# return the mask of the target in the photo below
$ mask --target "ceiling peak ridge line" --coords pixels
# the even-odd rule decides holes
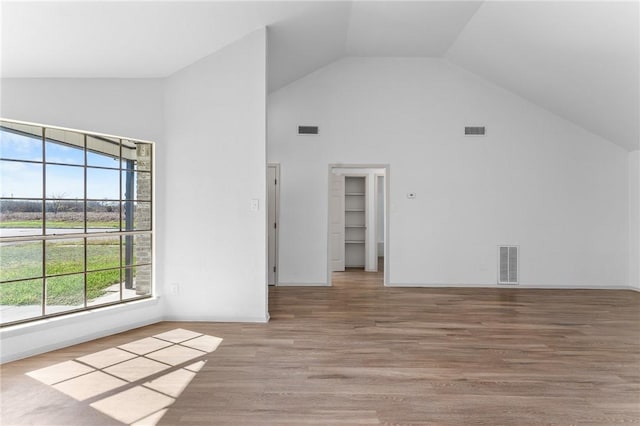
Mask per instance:
[[[457,43],[461,36],[466,30],[469,25],[474,19],[478,14],[478,13],[486,4],[486,0],[479,0],[478,2],[480,4],[473,14],[469,18],[462,28],[460,30],[455,38],[449,45],[440,57],[444,58],[448,58],[449,53],[454,45]],[[504,1],[510,1],[506,0]]]
[[[321,72],[327,68],[352,56],[343,56],[332,61],[318,68],[311,70],[311,71],[288,83],[287,84],[267,93],[267,97],[280,91],[292,85],[297,82],[307,78],[317,73]]]
[[[260,25],[256,27],[241,35],[237,38],[224,45],[213,50],[197,59],[193,62],[184,66],[161,77],[156,77],[159,79],[169,79],[194,65],[205,61],[212,56],[217,55],[227,49],[231,47],[235,44],[251,36],[260,31],[265,31],[265,40],[268,44],[268,25]],[[267,55],[265,55],[265,62],[267,59]],[[266,48],[269,46],[267,45],[264,47]],[[122,0],[127,1],[129,0]]]
[[[467,68],[450,60],[449,58],[435,58],[439,59],[448,65],[459,70],[464,73],[469,75],[485,84],[519,99],[526,103],[571,125],[624,152],[634,152],[614,142],[604,136],[584,127],[575,121],[556,112],[514,91]]]

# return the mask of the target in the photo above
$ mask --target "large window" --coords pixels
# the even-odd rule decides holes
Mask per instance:
[[[10,121],[0,121],[0,324],[7,325],[149,297],[152,291],[152,144],[148,142],[97,135]]]

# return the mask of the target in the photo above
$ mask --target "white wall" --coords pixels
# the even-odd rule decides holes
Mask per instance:
[[[129,137],[160,142],[163,132],[163,80],[159,79],[1,79],[0,84],[0,117],[51,125]]]
[[[629,152],[629,284],[633,287],[640,290],[640,151]]]
[[[154,79],[3,79],[0,83],[0,117],[74,128],[154,141],[160,145],[163,131],[163,106],[162,81]],[[163,314],[162,305],[158,299],[138,302],[56,318],[39,322],[0,329],[1,346],[0,363],[108,335],[159,321]],[[164,262],[162,250],[162,232],[158,232],[156,260],[159,264]],[[162,209],[156,209],[156,227],[162,223]],[[163,188],[162,172],[156,175],[156,187]],[[161,280],[156,280],[156,294],[162,294]],[[156,203],[162,203],[162,191],[156,191]],[[156,159],[157,170],[162,170],[160,154]]]
[[[266,81],[265,76],[265,30],[261,30],[163,80],[157,79],[3,79],[0,84],[1,96],[0,117],[156,141],[155,211],[156,243],[156,299],[122,305],[1,329],[1,363],[167,319],[192,320],[266,321],[266,216],[264,209],[266,197],[265,124]],[[179,295],[168,294],[167,283],[179,283]],[[259,212],[249,212],[249,199],[259,199]]]
[[[375,58],[345,58],[269,95],[268,161],[281,163],[280,281],[303,284],[327,283],[327,188],[326,169],[329,163],[390,164],[390,227],[386,242],[389,246],[389,282],[393,285],[496,285],[497,244],[517,244],[521,246],[521,286],[576,287],[614,287],[627,285],[628,208],[627,203],[627,151],[459,68],[437,59]],[[315,138],[296,136],[298,124],[320,125],[320,134]],[[487,137],[464,137],[464,125],[487,125]],[[407,199],[406,192],[418,193],[414,200]]]
[[[179,294],[167,294],[165,302],[167,319],[191,320],[266,321],[266,278],[266,143],[265,139],[266,113],[266,31],[262,29],[186,68],[167,79],[165,97],[166,179],[164,213],[167,223],[164,240],[167,262],[160,266],[168,289],[177,283]],[[260,211],[250,211],[250,199],[259,199]]]

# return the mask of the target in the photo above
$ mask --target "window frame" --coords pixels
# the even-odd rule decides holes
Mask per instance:
[[[13,201],[42,202],[40,234],[17,236],[0,236],[0,249],[7,243],[40,243],[42,264],[40,276],[2,280],[0,285],[41,280],[42,290],[40,298],[40,315],[0,323],[1,328],[19,324],[30,323],[47,319],[156,297],[155,272],[155,143],[151,141],[9,119],[0,118],[1,130],[40,140],[42,152],[40,160],[30,160],[6,158],[0,153],[1,163],[10,162],[25,164],[36,164],[42,166],[41,197],[5,197],[0,194],[0,202]],[[67,201],[82,202],[82,228],[77,228],[79,232],[55,233],[55,228],[47,228],[47,220],[50,213],[47,208],[47,204],[58,199],[47,193],[47,166],[58,165],[81,168],[83,172],[83,198],[71,198]],[[90,231],[87,204],[94,202],[103,202],[107,199],[88,198],[88,173],[92,170],[112,170],[118,174],[117,197],[107,202],[118,205],[118,230]],[[47,293],[47,279],[73,275],[83,275],[82,305],[59,312],[47,312]],[[64,241],[82,240],[82,271],[57,274],[47,274],[47,246],[50,241]],[[72,144],[73,148],[82,149],[83,164],[48,161],[46,154],[47,143],[67,143],[47,137],[47,130],[80,134],[83,138],[83,145]],[[89,298],[87,276],[92,273],[117,270],[120,274],[118,300],[95,304]],[[100,238],[109,238],[117,240],[119,262],[117,267],[109,267],[105,269],[90,269],[87,251],[89,241]],[[134,268],[138,273],[142,270],[149,273],[147,293],[125,298],[125,289],[132,289]],[[140,236],[148,236],[149,259],[140,263],[134,260],[133,246]],[[112,153],[101,152],[89,148],[88,138],[93,138],[114,144],[117,139],[117,157]],[[112,157],[117,161],[117,167],[91,165],[88,160],[90,152]],[[5,123],[20,126],[41,128],[41,137],[35,134],[5,127]],[[140,198],[139,185],[141,176],[148,180],[147,197]],[[136,229],[134,212],[139,206],[145,229]],[[136,152],[132,159],[122,155],[125,144]],[[148,157],[136,157],[138,152],[148,151]],[[130,185],[125,189],[125,179]],[[136,179],[135,183],[128,179]]]

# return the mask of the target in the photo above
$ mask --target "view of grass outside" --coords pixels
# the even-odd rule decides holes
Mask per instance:
[[[48,241],[46,249],[46,275],[71,274],[47,279],[47,305],[73,305],[82,304],[84,299],[84,289],[83,274],[72,274],[82,272],[84,268],[84,243],[82,239]],[[103,295],[107,287],[121,282],[120,271],[120,237],[88,239],[87,248],[87,271],[96,271],[87,274],[87,299],[92,300]],[[42,276],[42,241],[2,246],[0,260],[0,280],[5,281]],[[29,280],[0,286],[0,305],[37,305],[41,303],[42,295],[42,280],[36,280]],[[35,281],[40,285],[34,285]]]

